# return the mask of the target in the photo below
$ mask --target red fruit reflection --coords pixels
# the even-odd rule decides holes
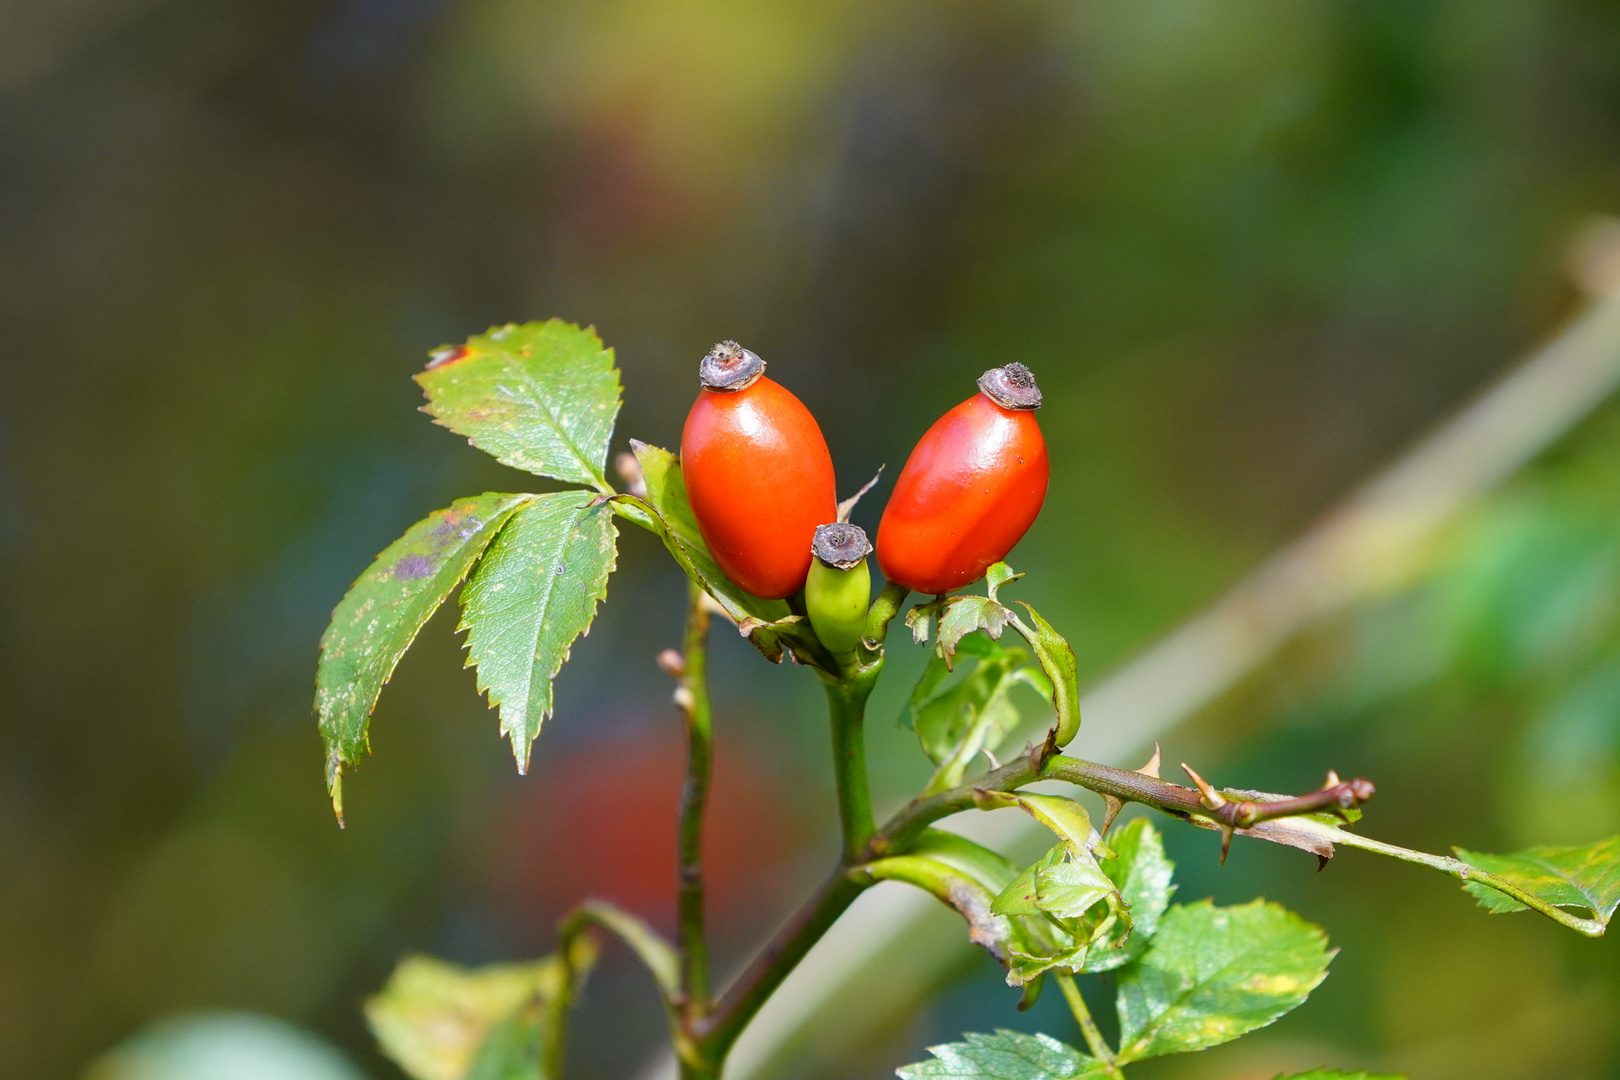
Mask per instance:
[[[608,740],[537,760],[537,774],[524,782],[490,855],[502,904],[528,924],[537,919],[547,934],[553,921],[584,898],[607,899],[665,929],[673,925],[676,867],[674,845],[686,753],[673,717],[662,731]],[[772,798],[782,779],[762,753],[722,738],[719,742],[704,834],[710,918],[717,924],[765,906],[781,892],[782,870],[793,854],[795,831]]]

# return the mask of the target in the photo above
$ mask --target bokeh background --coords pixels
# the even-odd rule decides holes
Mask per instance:
[[[475,963],[545,952],[556,916],[591,892],[669,924],[679,725],[653,654],[678,640],[683,583],[650,537],[626,534],[607,607],[559,681],[558,709],[521,780],[462,660],[449,609],[430,623],[380,702],[370,762],[347,781],[348,830],[332,823],[309,702],[317,639],[344,586],[405,526],[463,493],[536,487],[426,421],[410,378],[430,349],[500,322],[557,316],[594,325],[617,350],[627,389],[619,434],[673,446],[707,346],[732,337],[757,350],[821,418],[846,492],[890,463],[990,365],[1019,358],[1040,375],[1055,478],[1044,515],[1012,559],[1093,680],[1195,611],[1580,309],[1568,247],[1593,216],[1620,211],[1620,8],[1594,0],[1186,0],[855,3],[851,0],[0,0],[0,1077],[75,1078],[106,1049],[194,1010],[237,1010],[245,1055],[288,1021],[323,1042],[281,1047],[378,1080],[400,1075],[373,1048],[358,1006],[408,951]],[[1379,781],[1369,832],[1430,850],[1589,841],[1620,827],[1620,408],[1604,408],[1465,516],[1418,582],[1306,637],[1166,744],[1222,782],[1282,791],[1315,787],[1326,766]],[[1241,1080],[1314,1063],[1407,1069],[1421,1078],[1620,1077],[1620,952],[1528,916],[1488,917],[1446,879],[1349,852],[1318,876],[1308,855],[1241,844],[1218,870],[1211,835],[1164,823],[1185,899],[1276,897],[1323,925],[1342,951],[1324,988],[1283,1023],[1227,1048],[1140,1068],[1142,1077]],[[836,847],[816,683],[716,633],[719,781],[710,843],[721,967],[739,963],[809,888]],[[1077,1037],[1061,1009],[1020,1015],[989,961],[973,960],[874,1040],[823,1034],[825,1076],[876,1078],[964,1030],[1008,1026]],[[611,950],[578,1016],[572,1076],[635,1076],[657,1057],[663,1021],[640,972]],[[911,736],[890,723],[922,652],[902,643],[870,724],[881,804],[893,806],[930,771]],[[856,517],[873,525],[886,485]]]

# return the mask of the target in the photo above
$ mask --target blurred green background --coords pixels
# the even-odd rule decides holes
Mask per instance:
[[[649,537],[626,534],[605,611],[559,681],[559,707],[520,780],[442,612],[398,671],[374,719],[374,759],[348,779],[346,832],[330,819],[309,703],[317,637],[346,584],[405,526],[462,493],[535,487],[427,422],[410,378],[431,348],[503,321],[557,316],[594,325],[618,351],[627,393],[618,434],[674,446],[708,345],[736,337],[821,418],[846,493],[909,446],[989,365],[1023,359],[1040,376],[1055,477],[1044,515],[1011,560],[1093,679],[1190,614],[1579,309],[1566,247],[1591,215],[1620,211],[1620,7],[1595,0],[1471,0],[796,3],[761,0],[0,0],[0,680],[0,1077],[75,1077],[104,1050],[167,1017],[201,1008],[264,1012],[318,1034],[376,1080],[399,1075],[372,1047],[358,1005],[409,950],[475,963],[545,952],[556,916],[592,892],[669,923],[679,728],[653,654],[678,640],[683,583]],[[1315,787],[1325,767],[1378,780],[1369,833],[1433,850],[1587,841],[1620,829],[1620,412],[1604,410],[1467,518],[1418,587],[1322,628],[1166,744],[1172,759],[1205,761],[1217,782],[1279,791]],[[1382,1065],[1429,1078],[1620,1077],[1620,953],[1528,916],[1489,918],[1447,880],[1349,852],[1319,876],[1307,855],[1240,843],[1218,871],[1211,835],[1164,823],[1186,899],[1277,897],[1323,925],[1343,951],[1322,991],[1279,1026],[1226,1048],[1140,1069],[1151,1077],[1263,1078],[1294,1064]],[[711,844],[722,967],[739,962],[799,899],[835,850],[819,691],[806,672],[773,668],[717,632],[719,776]],[[963,1030],[1011,1026],[1076,1037],[1061,1011],[1022,1015],[986,960],[874,1044],[852,1045],[834,1075],[875,1079]],[[663,1021],[642,975],[611,950],[577,1019],[573,1076],[634,1076],[657,1055]],[[892,806],[930,770],[891,710],[922,653],[903,644],[871,725],[882,804]],[[886,486],[856,516],[873,526]]]

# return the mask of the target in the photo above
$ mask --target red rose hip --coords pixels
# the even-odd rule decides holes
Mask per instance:
[[[1020,363],[986,371],[979,381],[980,393],[946,413],[922,436],[899,475],[877,532],[876,557],[886,577],[916,592],[938,595],[962,588],[980,579],[991,564],[1001,560],[1027,531],[1041,509],[1048,486],[1049,466],[1044,441],[1034,414],[1042,398],[1030,371]]]
[[[725,574],[749,593],[768,599],[786,598],[804,587],[812,559],[811,545],[817,526],[837,518],[834,470],[826,442],[813,416],[792,393],[763,375],[765,364],[758,356],[730,341],[716,346],[703,360],[699,374],[703,387],[686,420],[681,443],[681,461],[688,499],[704,540]]]

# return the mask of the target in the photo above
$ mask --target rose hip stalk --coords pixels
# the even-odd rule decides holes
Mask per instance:
[[[716,345],[699,366],[702,389],[686,420],[681,443],[681,459],[688,499],[703,538],[723,571],[747,592],[766,599],[786,598],[804,587],[812,562],[811,545],[817,526],[835,519],[837,512],[834,471],[827,445],[813,416],[791,392],[764,376],[765,361],[732,341]]]
[[[1047,452],[1034,412],[1042,400],[1031,371],[1018,362],[987,371],[979,380],[980,393],[946,413],[924,434],[901,471],[880,523],[877,540],[877,560],[887,578],[916,592],[940,595],[978,581],[992,563],[1002,560],[1032,524],[1045,500],[1049,471]]]

